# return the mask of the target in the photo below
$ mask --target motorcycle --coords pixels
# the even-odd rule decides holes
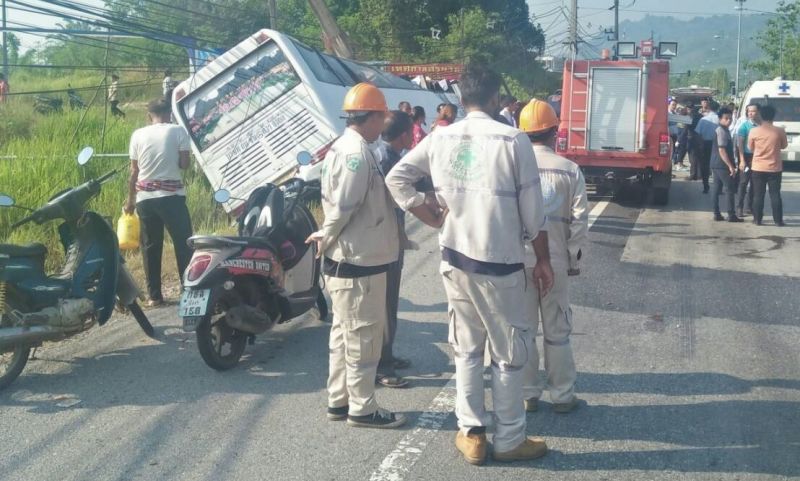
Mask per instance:
[[[121,256],[115,232],[106,220],[95,212],[86,210],[86,204],[101,192],[101,186],[117,173],[119,169],[60,192],[37,210],[16,205],[12,197],[0,193],[0,207],[7,208],[14,207],[29,211],[28,215],[11,226],[12,230],[29,222],[40,224],[54,220],[63,220],[57,229],[67,258],[59,273],[48,276],[45,272],[46,247],[40,243],[25,245],[0,244],[0,389],[7,386],[17,378],[26,365],[32,348],[40,346],[44,341],[58,341],[84,331],[96,324],[103,325],[109,320],[116,304],[130,312],[147,335],[153,338],[154,329],[136,301],[140,293]],[[79,154],[78,163],[84,166],[94,153],[90,146]]]
[[[229,370],[237,365],[248,342],[253,345],[256,335],[264,333],[275,325],[287,322],[305,313],[316,306],[323,321],[328,317],[328,306],[319,284],[320,272],[316,243],[306,244],[305,239],[319,228],[306,203],[314,194],[313,189],[307,189],[304,180],[295,178],[278,187],[270,183],[251,192],[238,219],[238,236],[192,236],[188,242],[195,252],[184,274],[184,287],[179,308],[185,332],[195,332],[200,355],[206,364],[216,370]],[[226,189],[214,193],[215,202],[224,203],[232,199]],[[297,156],[301,165],[310,162],[311,156],[305,152]],[[285,200],[290,204],[284,209]]]

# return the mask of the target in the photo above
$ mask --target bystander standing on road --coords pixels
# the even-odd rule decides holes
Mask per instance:
[[[393,201],[387,191],[378,161],[370,146],[380,138],[388,109],[383,92],[369,83],[359,83],[350,89],[343,102],[347,127],[325,156],[321,181],[324,220],[320,230],[310,236],[307,242],[317,242],[323,261],[323,271],[326,287],[331,297],[333,317],[329,341],[329,365],[327,418],[333,421],[347,420],[347,424],[354,427],[395,428],[405,424],[406,417],[380,408],[375,396],[375,381],[387,324],[386,314],[387,272],[398,259],[399,233]]]
[[[676,170],[686,170],[686,166],[684,160],[689,149],[689,144],[690,142],[689,135],[691,128],[690,124],[682,123],[677,123],[677,133],[673,151],[673,164],[676,168]],[[679,107],[678,111],[679,115],[688,116],[690,111],[685,107]]]
[[[427,134],[424,127],[425,123],[426,113],[423,107],[419,106],[415,106],[413,109],[413,139],[412,148],[419,144],[422,140]]]
[[[501,99],[501,109],[499,115],[505,120],[507,124],[513,127],[517,127],[516,119],[514,114],[515,114],[517,107],[517,99],[513,96],[503,96]]]
[[[172,79],[172,70],[168,69],[164,71],[164,77],[162,83],[162,93],[166,101],[171,104],[172,100],[172,93],[177,83]]]
[[[410,245],[405,234],[405,212],[397,207],[396,212],[400,235],[400,244],[398,260],[390,265],[387,275],[387,292],[386,297],[387,319],[387,326],[383,338],[383,346],[377,372],[377,382],[384,386],[393,388],[404,387],[408,385],[408,381],[397,374],[396,370],[409,368],[411,364],[410,360],[394,356],[393,346],[397,331],[399,300],[404,254],[404,250]],[[398,110],[388,113],[382,134],[383,144],[380,165],[382,174],[386,176],[402,157],[405,152],[411,149],[413,141],[413,123],[411,118],[402,111]]]
[[[712,151],[710,167],[713,172],[714,184],[712,199],[715,221],[721,221],[725,220],[720,211],[719,199],[722,194],[723,186],[725,191],[728,222],[742,222],[741,218],[736,216],[735,209],[736,181],[738,169],[734,154],[733,143],[729,128],[732,122],[732,111],[726,108],[721,108],[718,113],[719,123],[716,129],[716,134],[712,144]]]
[[[787,137],[785,130],[772,124],[776,114],[775,106],[764,105],[759,108],[761,124],[751,129],[748,138],[748,146],[753,153],[752,162],[752,182],[754,194],[753,203],[753,221],[757,226],[762,224],[765,194],[768,186],[769,190],[773,220],[777,226],[784,226],[781,192],[781,187],[783,166],[781,156],[781,150],[787,148],[788,144]]]
[[[710,164],[714,140],[716,136],[716,129],[719,123],[718,117],[716,113],[720,105],[715,101],[708,102],[708,109],[704,116],[698,122],[695,131],[702,139],[702,153],[700,159],[699,171],[703,182],[703,193],[708,193],[710,189],[709,179],[710,177]]]
[[[110,105],[110,110],[112,114],[116,117],[125,117],[125,113],[119,109],[118,90],[119,76],[113,73],[111,77],[111,82],[108,89],[108,101]]]
[[[454,104],[447,103],[442,106],[436,119],[432,127],[432,131],[437,127],[443,127],[448,126],[454,122],[457,114],[457,108]]]
[[[456,412],[459,428],[455,444],[468,463],[483,464],[487,452],[486,427],[488,423],[484,395],[484,354],[487,344],[492,366],[492,395],[495,424],[493,458],[498,461],[535,459],[544,455],[547,449],[543,438],[527,438],[523,394],[523,368],[532,352],[530,322],[526,313],[526,297],[544,295],[552,288],[553,273],[550,265],[538,169],[529,139],[518,130],[493,120],[499,104],[500,75],[482,66],[472,65],[466,67],[460,81],[462,102],[467,110],[466,118],[450,127],[434,131],[396,165],[387,178],[387,185],[400,206],[430,225],[437,225],[437,218],[425,204],[425,195],[415,189],[414,184],[427,174],[431,176],[438,202],[448,210],[439,237],[442,259],[440,269],[447,295],[450,320],[449,341],[454,351],[456,375]],[[526,282],[524,269],[525,243],[535,237],[533,243],[537,258],[533,283]]]
[[[577,164],[556,154],[552,148],[559,121],[552,107],[544,101],[532,100],[520,113],[520,128],[531,140],[540,175],[547,226],[549,251],[554,272],[554,287],[546,296],[527,296],[528,314],[532,321],[532,349],[524,371],[523,390],[526,411],[533,412],[538,410],[538,401],[546,387],[549,391],[554,412],[567,414],[577,406],[579,401],[574,391],[577,374],[569,337],[572,330],[572,311],[570,307],[568,287],[568,277],[580,274],[579,261],[582,257],[582,248],[587,240],[588,228],[587,196],[584,178]],[[539,358],[535,338],[541,313],[545,367],[545,376],[539,374]],[[535,283],[533,268],[536,264],[536,257],[529,248],[526,260],[526,274],[528,283]]]
[[[182,275],[189,263],[192,253],[186,242],[192,234],[192,226],[186,203],[181,171],[188,168],[190,161],[190,140],[185,130],[181,127],[170,123],[171,106],[162,98],[152,101],[148,106],[149,126],[138,129],[133,133],[130,141],[129,154],[131,162],[128,196],[124,209],[128,214],[136,211],[141,222],[141,242],[144,268],[150,305],[157,306],[163,303],[161,287],[161,273],[164,233],[165,227],[173,241],[179,276],[182,280]]]
[[[7,102],[7,99],[10,92],[10,87],[8,82],[4,74],[0,73],[0,103],[4,103]]]
[[[695,104],[689,107],[692,122],[688,129],[688,140],[687,144],[690,166],[690,180],[695,181],[701,178],[700,170],[702,162],[703,148],[703,138],[696,130],[698,124],[702,116],[699,109]]]
[[[411,117],[413,117],[414,113],[413,109],[411,105],[408,101],[401,101],[398,105],[398,110],[399,110],[405,113]]]
[[[752,128],[760,124],[759,105],[754,102],[746,106],[746,118],[740,125],[736,132],[736,141],[739,164],[739,179],[737,205],[737,215],[742,218],[745,212],[752,213],[753,199],[754,194],[751,180],[752,174],[752,162],[753,154],[748,145],[749,134]]]

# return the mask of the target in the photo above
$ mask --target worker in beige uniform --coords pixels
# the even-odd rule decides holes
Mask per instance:
[[[542,438],[527,438],[522,389],[523,369],[532,353],[530,323],[526,308],[526,297],[538,297],[536,285],[545,292],[552,287],[552,270],[550,266],[538,170],[530,142],[521,131],[492,119],[499,105],[499,89],[503,79],[496,73],[476,64],[466,68],[459,82],[462,102],[468,112],[466,118],[449,126],[437,128],[396,164],[386,179],[387,186],[400,207],[425,220],[432,212],[424,202],[424,194],[415,191],[414,183],[426,176],[431,176],[438,203],[448,209],[439,237],[442,259],[440,270],[448,300],[449,341],[454,351],[456,376],[456,413],[459,425],[456,446],[470,464],[483,464],[487,455],[486,427],[489,423],[484,400],[484,352],[487,342],[491,362],[494,417],[493,458],[498,461],[528,460],[543,456],[548,448]],[[533,242],[538,260],[534,282],[526,283],[524,269],[525,243]]]
[[[536,299],[528,297],[528,310],[533,322],[532,333],[537,333],[540,313],[542,323],[545,376],[540,376],[538,353],[529,357],[525,370],[523,390],[526,410],[530,412],[538,410],[538,400],[547,386],[554,411],[558,413],[568,413],[578,406],[578,399],[574,393],[576,370],[569,337],[572,330],[572,313],[569,302],[568,277],[578,275],[580,271],[578,263],[582,255],[582,248],[587,238],[588,229],[587,196],[584,178],[577,164],[556,154],[551,147],[559,121],[553,108],[546,102],[534,99],[522,110],[520,118],[520,129],[528,135],[532,143],[539,170],[547,225],[549,250],[555,277],[553,289],[546,295]],[[529,281],[533,280],[533,267],[535,263],[535,254],[530,250],[525,264]]]
[[[382,132],[387,108],[384,96],[378,88],[366,83],[359,83],[349,91],[344,100],[347,128],[325,156],[321,181],[324,220],[321,230],[311,235],[307,242],[317,241],[323,260],[324,280],[332,301],[333,320],[329,340],[328,418],[332,420],[347,420],[348,425],[359,427],[396,428],[405,423],[405,417],[380,408],[375,398],[375,381],[387,320],[386,302],[387,272],[392,263],[398,261],[399,231],[394,203],[386,189],[378,162],[369,146],[379,138]]]

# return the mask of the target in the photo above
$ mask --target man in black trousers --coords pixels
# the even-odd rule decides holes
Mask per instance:
[[[165,227],[169,233],[174,245],[179,277],[181,278],[189,263],[192,253],[186,242],[192,234],[192,226],[186,203],[181,171],[188,168],[190,160],[190,142],[187,132],[181,127],[171,123],[171,106],[164,98],[151,101],[148,107],[150,125],[137,130],[132,134],[129,151],[131,170],[128,199],[124,207],[126,214],[136,211],[141,223],[140,235],[149,301],[148,305],[152,307],[164,304],[161,289],[161,265]]]

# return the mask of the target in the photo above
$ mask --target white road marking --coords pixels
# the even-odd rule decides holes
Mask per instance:
[[[589,214],[588,227],[591,228],[595,222],[601,215],[602,213],[609,204],[609,201],[600,201],[594,207]]]
[[[455,375],[453,375],[417,420],[414,427],[396,446],[385,458],[370,477],[370,481],[402,481],[409,473],[424,451],[431,439],[436,435],[455,408],[456,394]],[[606,201],[601,201],[590,211],[588,224],[590,228],[610,203]]]
[[[434,399],[425,412],[420,415],[413,430],[408,433],[386,457],[381,463],[377,470],[372,473],[369,481],[400,481],[404,479],[421,455],[431,439],[436,435],[455,408],[456,390],[455,376],[453,375]]]

